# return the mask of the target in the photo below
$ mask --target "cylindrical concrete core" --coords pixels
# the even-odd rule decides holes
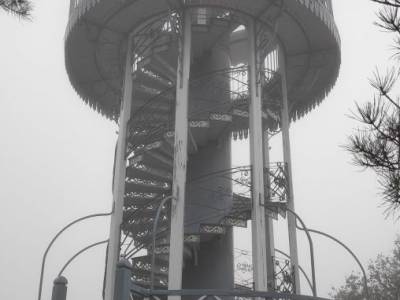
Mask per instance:
[[[185,228],[187,233],[198,232],[199,224],[217,224],[232,208],[232,184],[230,180],[206,175],[229,169],[231,165],[231,140],[228,132],[215,140],[209,140],[203,145],[198,145],[198,151],[194,154],[190,155],[188,165],[188,181],[185,214]],[[200,245],[194,252],[193,259],[185,262],[183,274],[183,289],[190,289],[232,289],[234,285],[233,258],[233,229],[228,227],[225,235],[202,235]],[[226,49],[228,49],[230,32],[226,33],[211,50],[194,59],[191,70],[191,76],[196,82],[196,77],[209,74],[201,80],[204,84],[196,84],[190,88],[190,113],[193,118],[200,118],[211,112],[224,111],[224,107],[228,106],[230,101],[230,93],[215,93],[215,88],[207,87],[207,80],[215,80],[214,71],[230,68],[230,56]],[[229,76],[223,76],[219,78],[219,84],[230,86]]]

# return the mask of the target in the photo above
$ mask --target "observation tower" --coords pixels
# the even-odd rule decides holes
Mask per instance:
[[[154,297],[176,299],[193,299],[205,295],[230,299],[236,296],[259,297],[274,299],[318,299],[301,297],[296,231],[296,218],[292,180],[289,132],[290,122],[306,115],[324,99],[335,83],[340,65],[340,39],[334,20],[331,0],[71,0],[65,43],[65,62],[71,83],[85,103],[105,117],[118,123],[119,127],[114,166],[112,214],[105,272],[104,295],[106,300]],[[251,223],[252,241],[253,282],[249,290],[241,290],[234,284],[233,227],[245,227]],[[287,215],[290,251],[290,260],[283,285],[278,275],[275,259],[274,240],[281,238],[274,234],[273,219],[278,214]],[[231,167],[231,139],[249,139],[251,166]],[[269,137],[278,132],[282,138],[283,162],[271,163],[269,157]],[[315,276],[311,285],[315,289]]]

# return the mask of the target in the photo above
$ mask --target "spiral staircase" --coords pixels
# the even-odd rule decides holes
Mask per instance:
[[[325,99],[337,80],[340,66],[340,38],[333,14],[332,0],[120,0],[70,0],[70,9],[65,38],[65,64],[72,85],[85,103],[108,119],[119,122],[119,141],[116,149],[113,194],[114,213],[111,220],[104,284],[105,299],[114,297],[118,254],[133,261],[132,280],[139,289],[151,287],[162,289],[168,285],[169,257],[176,263],[170,271],[176,276],[169,283],[171,289],[209,288],[230,289],[233,278],[213,284],[226,274],[233,275],[231,257],[225,260],[228,252],[232,252],[232,227],[245,227],[254,209],[253,224],[264,217],[258,214],[262,205],[270,218],[285,213],[288,191],[294,192],[290,185],[290,153],[289,124],[310,112]],[[253,130],[251,139],[252,165],[255,171],[254,191],[260,193],[264,179],[266,201],[250,201],[252,189],[251,167],[229,169],[230,139],[245,139],[249,136],[250,101],[249,90],[257,92],[262,88],[260,109],[259,97],[253,97],[254,103],[251,122]],[[262,169],[258,168],[263,161],[260,142],[263,132],[277,133],[282,126],[285,164],[271,165]],[[290,256],[294,264],[295,293],[299,293],[300,286],[298,269],[295,218],[291,215],[288,219]],[[180,241],[183,209],[187,220],[184,224],[184,282],[180,283],[181,247],[177,247],[179,255],[170,252],[170,223],[173,218],[172,240]],[[186,128],[175,131],[175,110],[180,114],[176,124],[184,124],[186,117],[187,78],[189,79],[188,140],[188,167],[184,167],[185,149],[174,149],[175,138],[186,146]],[[265,243],[253,237],[254,247],[260,250],[255,255],[255,260],[261,274],[266,267],[261,254]],[[179,204],[177,217],[170,218],[171,205],[175,213],[176,203],[164,202],[174,194],[184,199],[178,190],[185,190],[188,197]],[[256,276],[256,288],[264,289],[266,276]],[[211,191],[202,195],[199,188],[202,184]],[[185,103],[184,107],[176,107],[176,96]],[[152,230],[160,208],[157,231]],[[201,210],[193,206],[193,202],[202,202]],[[215,207],[217,212],[209,218],[195,219],[208,216]],[[253,226],[252,233],[257,233],[261,226]],[[191,36],[187,31],[189,23],[191,23]],[[264,294],[256,294],[261,298],[269,298]],[[164,290],[153,295],[165,295]],[[191,46],[191,60],[187,55]],[[275,255],[268,249],[267,256]],[[132,272],[127,272],[128,283]],[[209,264],[203,264],[203,255]],[[153,247],[153,236],[157,241]],[[203,182],[196,177],[206,178]],[[179,174],[174,178],[173,171]]]
[[[170,17],[159,18],[143,27],[134,40],[136,57],[133,73],[133,108],[129,128],[127,152],[128,163],[126,171],[126,182],[124,212],[124,219],[122,230],[124,237],[121,247],[128,258],[132,258],[133,272],[133,282],[144,287],[151,287],[151,271],[154,277],[153,284],[155,288],[166,288],[168,283],[169,226],[170,222],[168,203],[162,208],[156,235],[156,248],[152,250],[153,226],[157,210],[162,200],[171,195],[173,172],[174,146],[174,126],[175,97],[177,64],[179,49],[178,31],[179,21]],[[249,125],[249,96],[247,84],[247,66],[240,66],[235,68],[220,70],[207,74],[201,74],[190,80],[190,86],[201,85],[202,89],[209,91],[213,89],[212,95],[230,99],[227,103],[207,109],[198,109],[191,101],[189,112],[189,155],[193,154],[201,147],[224,136],[231,136],[235,139],[240,138],[247,138]],[[198,247],[201,240],[225,234],[229,227],[247,227],[247,221],[251,219],[251,199],[247,196],[232,194],[233,205],[230,211],[225,211],[217,216],[218,222],[200,222],[197,232],[185,232],[184,256],[185,260],[195,259]],[[228,15],[215,14],[192,24],[195,44],[193,57],[199,57],[216,43],[219,37],[231,33],[239,25]],[[264,127],[274,129],[279,128],[279,106],[274,105],[273,99],[279,99],[279,76],[268,70],[269,75],[264,78],[264,99],[270,99],[263,104],[270,108],[263,111]],[[232,81],[238,82],[236,90],[225,84],[227,77]],[[151,263],[153,251],[156,257],[154,268]],[[141,253],[141,255],[128,255],[132,253]],[[126,240],[132,240],[126,247]],[[272,112],[271,107],[277,109]]]

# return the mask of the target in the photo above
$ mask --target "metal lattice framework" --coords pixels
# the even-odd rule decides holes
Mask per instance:
[[[274,257],[275,271],[274,278],[276,286],[276,291],[284,293],[293,293],[295,290],[294,270],[290,262],[290,260],[286,259],[282,259]]]
[[[201,300],[208,297],[201,293],[190,294],[182,290],[182,269],[185,261],[197,261],[204,241],[228,240],[233,227],[247,227],[248,221],[252,219],[254,290],[265,291],[272,285],[264,279],[271,278],[271,267],[263,258],[274,256],[273,249],[266,249],[266,245],[273,246],[273,218],[286,217],[286,211],[293,212],[288,218],[291,265],[275,266],[275,282],[280,290],[288,293],[299,293],[297,248],[290,155],[289,123],[308,112],[325,97],[335,82],[340,62],[340,41],[334,21],[331,0],[256,0],[242,1],[220,0],[116,1],[108,0],[72,0],[66,36],[66,65],[72,83],[84,101],[107,117],[118,122],[120,128],[116,152],[113,187],[113,208],[105,285],[105,299],[110,300],[114,297],[116,268],[120,256],[132,260],[129,293],[139,296],[199,296]],[[230,137],[234,139],[250,138],[251,166],[229,168]],[[268,155],[268,139],[282,131],[284,162],[271,164]],[[214,291],[205,295],[241,297],[266,297],[284,299],[301,299],[291,295],[275,294],[247,294]],[[288,283],[288,267],[293,269],[294,277],[292,287]],[[159,292],[167,287],[175,292]],[[226,242],[226,251],[232,250]]]

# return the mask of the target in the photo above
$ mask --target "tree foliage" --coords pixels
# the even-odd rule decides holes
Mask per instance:
[[[368,267],[368,277],[369,295],[368,300],[400,300],[400,237],[398,237],[394,244],[394,248],[391,254],[387,256],[383,255],[379,255],[376,260],[370,263]],[[363,278],[359,275],[354,273],[347,277],[344,285],[337,289],[333,289],[331,296],[337,300],[360,300],[364,299]]]
[[[399,98],[394,96],[393,87],[398,82],[399,76],[399,68],[392,68],[383,75],[376,71],[373,78],[370,82],[376,93],[373,100],[363,105],[357,105],[356,111],[352,116],[362,124],[350,138],[346,148],[352,154],[355,164],[373,170],[377,173],[382,190],[382,194],[384,202],[387,206],[386,214],[399,212],[400,204],[400,105]],[[396,35],[394,42],[395,57],[400,55],[400,0],[372,0],[373,2],[380,3],[382,7],[377,16],[379,20],[376,24],[382,29]]]
[[[32,3],[28,0],[0,0],[0,7],[7,12],[25,19],[29,19],[31,15],[32,7]]]
[[[400,0],[372,0],[372,2],[374,2],[385,5],[395,7],[400,7]]]

